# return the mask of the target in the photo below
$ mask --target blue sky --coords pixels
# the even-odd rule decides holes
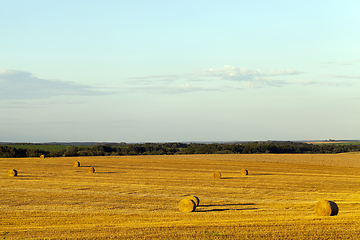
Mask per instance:
[[[1,2],[0,27],[0,142],[49,142],[53,141],[144,142],[219,141],[310,140],[341,139],[359,139],[360,127],[360,60],[359,1],[226,1],[116,1],[110,0],[100,1],[84,0],[68,1],[5,0]]]

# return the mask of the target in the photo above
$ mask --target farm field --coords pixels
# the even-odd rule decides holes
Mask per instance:
[[[344,153],[342,154],[260,154],[141,156],[46,158],[0,158],[0,238],[7,239],[260,239],[357,239],[360,233],[360,153]],[[334,201],[339,206],[339,215],[330,217],[320,217],[315,214],[314,207],[316,202],[321,199]],[[200,204],[193,213],[181,213],[178,207],[180,200],[190,195],[198,196]],[[11,169],[16,169],[19,175],[11,178],[7,172]],[[221,172],[221,179],[212,178],[215,171]],[[240,169],[248,169],[249,175],[240,175]],[[86,173],[89,166],[96,168],[94,173]],[[72,167],[74,161],[80,161],[80,167]]]

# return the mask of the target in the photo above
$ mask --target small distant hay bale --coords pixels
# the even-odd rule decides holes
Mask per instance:
[[[213,178],[217,179],[221,179],[221,173],[219,172],[214,172],[213,174]]]
[[[336,203],[332,201],[324,200],[320,200],[322,201],[318,201],[315,205],[315,211],[318,216],[334,216],[338,214],[339,210],[339,209]]]
[[[80,167],[80,162],[76,161],[74,162],[73,163],[73,167]]]
[[[244,169],[241,169],[240,171],[240,175],[248,175],[248,170]]]
[[[87,172],[90,173],[94,173],[95,172],[95,168],[93,167],[88,167]]]
[[[199,206],[200,201],[198,197],[196,196],[188,196],[185,198],[193,200],[196,205],[196,207]]]
[[[45,157],[45,155],[40,155],[40,159],[44,159]]]
[[[9,176],[13,177],[18,175],[18,172],[14,169],[10,170],[9,169],[8,174]]]
[[[196,208],[196,204],[193,200],[188,198],[186,198],[182,199],[179,203],[179,210],[182,212],[194,212]]]

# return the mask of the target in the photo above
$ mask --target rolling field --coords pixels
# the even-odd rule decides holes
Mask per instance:
[[[55,158],[24,158],[18,159],[0,158],[0,238],[7,239],[259,239],[358,239],[360,232],[360,153],[347,153],[345,154],[317,155],[313,154],[213,155],[140,156]],[[323,199],[335,201],[339,208],[339,215],[330,217],[320,217],[315,214],[314,207],[316,202]],[[196,195],[201,201],[195,212],[189,213],[180,212],[178,206],[180,200],[190,195]],[[16,169],[19,176],[11,177],[6,173],[11,169]],[[216,170],[222,174],[221,179],[214,179],[213,174]],[[245,176],[240,174],[240,169],[248,169],[249,175]],[[94,173],[86,173],[89,166],[96,168]],[[73,161],[80,161],[80,167],[72,167]]]

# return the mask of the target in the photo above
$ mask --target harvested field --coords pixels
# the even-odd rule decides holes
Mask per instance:
[[[182,239],[346,239],[357,239],[360,233],[360,153],[349,153],[344,154],[318,155],[311,154],[257,155],[199,155],[107,157],[47,158],[45,162],[35,158],[24,158],[18,159],[0,158],[1,171],[0,176],[0,237],[8,239]],[[339,209],[338,215],[322,217],[315,214],[315,204],[322,199],[336,202]],[[201,201],[195,212],[184,213],[179,211],[179,202],[190,195],[197,196]],[[15,178],[8,176],[8,169],[16,169],[19,175]],[[239,175],[239,171],[245,168],[252,174],[245,177]],[[212,175],[217,170],[225,176],[220,179],[214,179]],[[81,161],[81,166],[76,168],[72,167],[74,161]],[[87,173],[88,167],[93,167],[97,170],[92,174]]]

